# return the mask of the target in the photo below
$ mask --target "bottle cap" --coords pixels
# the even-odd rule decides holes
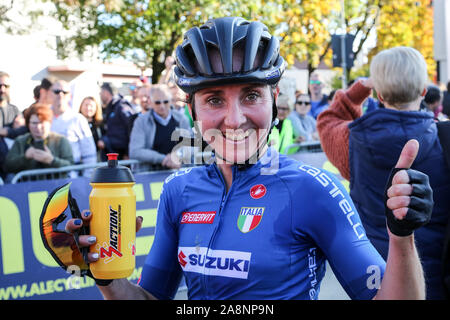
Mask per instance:
[[[101,167],[95,169],[91,178],[91,183],[120,183],[135,182],[133,175],[129,168],[122,166],[118,164],[118,153],[107,153],[108,161],[108,165]]]
[[[118,153],[109,153],[107,154],[108,162],[108,167],[110,167],[110,168],[118,166]]]

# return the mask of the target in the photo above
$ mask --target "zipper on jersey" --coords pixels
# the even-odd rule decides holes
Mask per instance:
[[[230,195],[234,185],[235,185],[235,181],[237,177],[237,167],[235,166],[232,167],[232,183],[227,193],[226,184],[222,174],[218,167],[215,165],[215,169],[218,176],[223,186],[223,191],[221,201],[216,219],[218,219],[217,223],[214,229],[208,244],[205,256],[205,261],[209,251],[214,241],[216,235],[220,226],[221,220],[221,214],[224,207],[229,196]],[[207,276],[205,273],[205,268],[206,262],[203,268],[202,278],[203,286],[203,290],[205,294],[205,299],[209,300],[209,294],[207,288]]]

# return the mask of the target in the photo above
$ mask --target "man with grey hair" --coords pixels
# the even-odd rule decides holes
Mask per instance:
[[[162,166],[164,168],[177,169],[182,165],[174,147],[179,143],[172,138],[174,130],[183,129],[190,133],[190,125],[187,118],[182,114],[178,112],[173,112],[170,108],[171,98],[171,94],[167,85],[161,84],[154,84],[149,90],[149,101],[150,111],[139,115],[135,121],[131,133],[129,146],[130,158],[139,160],[154,165]]]
[[[389,236],[386,230],[386,219],[383,199],[391,194],[384,193],[386,182],[396,162],[396,156],[408,140],[416,139],[421,147],[411,168],[418,170],[428,175],[430,184],[434,192],[434,208],[430,222],[413,235],[423,264],[427,288],[427,299],[445,299],[442,277],[442,256],[446,224],[449,220],[450,204],[450,171],[446,165],[435,122],[432,113],[419,111],[421,101],[427,91],[427,65],[421,53],[410,47],[396,47],[379,52],[373,59],[370,68],[370,78],[355,82],[349,89],[337,91],[330,108],[319,115],[317,124],[322,146],[328,158],[339,170],[342,176],[350,181],[350,194],[356,206],[368,237],[382,256],[386,258],[389,250]],[[373,88],[376,92],[378,99],[386,106],[363,115],[361,106],[364,100],[371,95]],[[404,219],[411,215],[408,211],[403,213]]]

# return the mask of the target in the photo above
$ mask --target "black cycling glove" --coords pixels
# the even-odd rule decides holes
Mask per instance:
[[[392,234],[403,237],[411,235],[416,229],[426,224],[430,221],[434,204],[433,199],[433,192],[429,183],[429,179],[427,175],[416,170],[408,169],[394,168],[391,172],[384,193],[385,198],[384,200],[387,225]],[[406,216],[401,220],[397,219],[392,212],[387,206],[387,199],[388,201],[387,191],[391,186],[394,175],[401,170],[406,170],[409,177],[409,183],[414,187],[410,196],[411,199]]]

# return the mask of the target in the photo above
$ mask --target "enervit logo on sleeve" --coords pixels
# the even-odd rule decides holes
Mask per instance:
[[[247,279],[250,266],[251,253],[249,252],[225,250],[213,250],[206,247],[178,247],[178,260],[184,272],[193,272],[202,274],[235,278]]]
[[[208,211],[206,212],[183,212],[182,215],[181,223],[184,224],[212,224],[214,220],[216,213],[216,211]]]

